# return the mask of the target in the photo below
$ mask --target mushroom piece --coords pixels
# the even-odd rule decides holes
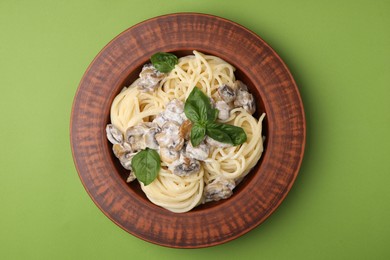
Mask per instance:
[[[239,90],[238,89],[236,101],[235,99],[234,104],[237,107],[243,107],[246,111],[247,109],[248,113],[252,114],[255,112],[256,108],[254,100],[253,95],[246,91],[242,90]]]
[[[130,153],[126,153],[119,157],[120,162],[122,166],[126,169],[131,171],[132,169],[131,164],[132,158],[138,153],[132,153],[128,152]]]
[[[119,144],[123,142],[123,133],[117,128],[112,124],[108,124],[106,127],[106,131],[107,139],[113,144]]]
[[[160,82],[167,75],[164,73],[162,73],[157,70],[152,64],[145,64],[142,69],[141,73],[139,74],[140,80],[138,83],[138,89],[143,92],[149,92],[155,90],[158,86]]]
[[[166,109],[167,110],[173,113],[179,114],[183,112],[184,112],[184,103],[181,101],[177,99],[173,99],[167,104]]]
[[[173,99],[168,103],[164,112],[163,113],[163,117],[168,121],[174,121],[178,123],[178,124],[182,124],[187,118],[185,117],[184,110],[184,104],[183,102],[176,99]]]
[[[234,89],[225,84],[223,85],[221,85],[218,89],[218,93],[222,100],[228,103],[232,102],[236,98],[236,94]]]
[[[160,155],[161,161],[167,163],[165,164],[170,164],[179,159],[179,152],[172,149],[164,148],[164,147],[160,149]]]
[[[135,174],[131,171],[130,170],[129,175],[126,181],[128,183],[129,183],[135,180],[136,178]]]
[[[191,121],[187,119],[187,120],[182,123],[179,129],[179,132],[180,136],[186,140],[188,140],[190,139],[190,135],[192,127],[192,125]]]
[[[219,176],[210,183],[205,186],[204,191],[205,198],[205,202],[216,201],[229,198],[233,193],[233,189],[235,188],[235,184],[234,180],[228,179],[222,176]]]
[[[126,130],[125,139],[131,146],[133,152],[139,151],[145,149],[146,147],[145,141],[144,139],[144,135],[148,130],[149,128],[145,125],[143,123],[130,127]]]
[[[236,80],[234,83],[234,88],[237,92],[237,90],[241,90],[248,91],[248,89],[246,85],[241,81],[240,80]]]
[[[248,113],[252,114],[255,112],[256,108],[253,96],[252,94],[248,92],[248,89],[246,85],[240,81],[236,80],[236,98],[234,101],[234,106],[237,107],[241,107],[248,111]]]
[[[218,117],[218,119],[222,120],[226,120],[229,119],[230,115],[230,112],[231,108],[228,103],[227,103],[224,101],[217,101],[215,107],[215,108],[219,110]]]
[[[209,155],[209,147],[203,142],[198,145],[199,146],[193,147],[191,143],[192,142],[188,142],[185,151],[186,156],[191,159],[195,159],[201,161],[203,161],[207,159]]]
[[[168,120],[164,117],[164,113],[162,113],[164,112],[160,113],[156,116],[152,122],[156,124],[161,128]]]
[[[189,176],[189,175],[198,173],[200,170],[200,165],[199,161],[195,160],[196,159],[191,159],[187,157],[181,157],[179,161],[174,165],[173,166],[173,171],[172,171],[175,175],[183,177],[185,176]]]
[[[152,121],[155,123],[160,127],[162,127],[166,122],[170,121],[174,121],[178,123],[178,124],[182,124],[187,119],[184,112],[184,104],[183,102],[176,99],[172,99],[167,105],[164,111],[157,115],[155,119]]]
[[[158,149],[159,147],[159,146],[155,137],[156,134],[160,132],[160,129],[157,124],[153,123],[147,123],[147,126],[151,127],[145,132],[144,136],[145,146],[151,149]]]
[[[180,137],[179,130],[180,126],[177,122],[173,121],[167,121],[163,126],[160,132],[155,135],[155,137],[160,147],[164,147],[178,151],[183,147],[184,143],[184,138]]]
[[[119,158],[125,154],[133,152],[130,144],[126,142],[124,142],[119,144],[114,144],[112,148],[114,155],[118,158]]]

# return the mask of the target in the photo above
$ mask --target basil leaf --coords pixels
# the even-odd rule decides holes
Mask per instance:
[[[133,157],[131,162],[132,168],[137,179],[146,185],[148,185],[155,180],[160,170],[160,165],[161,163],[159,155],[156,151],[152,149],[147,148],[139,152]]]
[[[224,143],[228,143],[234,145],[234,146],[239,145],[243,143],[247,140],[247,136],[244,130],[240,127],[235,126],[227,124],[215,123],[209,123],[208,125],[207,123],[206,133],[209,137],[217,141]]]
[[[238,145],[244,143],[247,138],[245,131],[242,128],[231,125],[219,123],[215,122],[218,116],[219,110],[212,107],[210,99],[202,91],[196,87],[193,88],[185,103],[184,110],[186,116],[193,124],[191,131],[191,142],[194,147],[200,145],[206,134],[217,141],[234,145]]]
[[[207,120],[209,123],[216,122],[214,121],[218,118],[219,110],[214,108],[211,108],[211,109],[206,112],[208,112],[207,115]]]
[[[205,136],[206,132],[206,128],[203,126],[197,123],[195,123],[192,127],[190,137],[192,146],[195,147],[199,145],[203,140]]]
[[[185,103],[184,110],[186,117],[194,123],[198,123],[202,125],[206,125],[206,123],[215,121],[217,117],[218,113],[217,109],[212,108],[210,100],[201,90],[196,87],[194,87],[187,99]]]
[[[170,72],[175,66],[178,62],[178,59],[174,54],[162,52],[159,52],[152,55],[150,59],[153,65],[157,70],[161,72],[166,73]]]
[[[213,127],[207,127],[206,132],[209,137],[213,139],[222,143],[227,143],[233,145],[233,141],[231,137],[226,133],[222,130],[217,127],[211,128]]]

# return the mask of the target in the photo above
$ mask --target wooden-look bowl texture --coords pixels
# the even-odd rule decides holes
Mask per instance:
[[[84,74],[74,99],[70,125],[71,143],[74,161],[83,185],[95,203],[105,215],[122,228],[132,234],[147,241],[164,246],[182,248],[196,248],[217,245],[239,237],[262,223],[281,203],[291,188],[296,177],[304,154],[306,128],[303,106],[298,89],[288,69],[279,56],[259,37],[247,29],[231,21],[210,15],[189,13],[180,13],[157,17],[133,26],[112,40],[97,56]],[[234,191],[234,195],[229,199],[199,206],[187,213],[173,213],[150,203],[136,182],[129,184],[125,182],[127,174],[113,154],[105,133],[105,127],[108,122],[111,103],[120,90],[137,78],[143,64],[149,61],[150,56],[159,51],[172,52],[179,56],[190,54],[194,49],[208,54],[219,56],[237,68],[236,76],[248,85],[257,102],[257,118],[262,112],[266,113],[263,133],[266,137],[265,150],[260,161],[247,177]]]

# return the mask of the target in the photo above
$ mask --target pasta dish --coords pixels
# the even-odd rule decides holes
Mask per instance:
[[[218,57],[193,51],[193,55],[182,57],[169,64],[171,56],[155,56],[163,63],[168,61],[169,72],[157,62],[145,64],[138,78],[129,86],[124,88],[115,98],[112,104],[110,114],[111,123],[106,126],[107,138],[112,144],[114,154],[129,173],[128,182],[138,180],[144,193],[151,202],[168,210],[179,213],[189,211],[200,204],[229,198],[233,194],[233,190],[257,163],[263,151],[262,122],[265,116],[263,112],[258,119],[253,116],[256,109],[255,100],[245,84],[235,78],[233,66]]]

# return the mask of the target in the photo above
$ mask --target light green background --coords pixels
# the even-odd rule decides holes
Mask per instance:
[[[271,1],[239,0],[235,1],[187,0],[152,1],[148,0],[44,1],[0,0],[0,116],[1,120],[0,151],[0,259],[200,259],[319,259],[390,259],[390,130],[390,1]],[[123,231],[102,214],[89,197],[81,184],[72,160],[69,137],[69,121],[73,97],[84,71],[95,56],[111,39],[130,26],[154,16],[183,11],[203,12],[221,16],[242,24],[259,35],[275,49],[288,65],[297,82],[304,102],[307,119],[307,148],[300,173],[292,190],[282,205],[264,224],[240,238],[226,244],[210,248],[193,250],[169,249],[145,242]]]

